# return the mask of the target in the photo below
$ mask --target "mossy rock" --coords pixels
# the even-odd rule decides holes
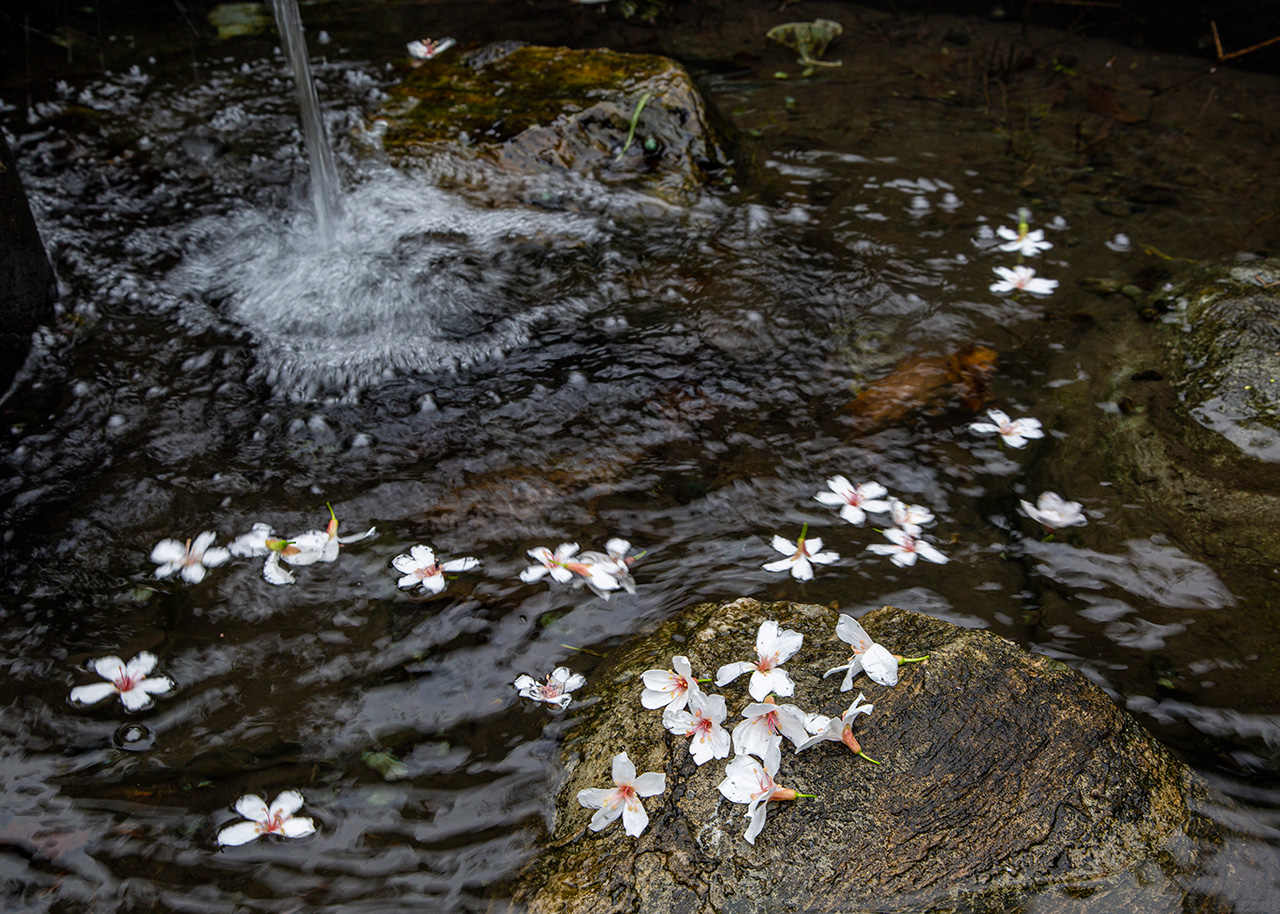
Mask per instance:
[[[1200,781],[1098,688],[1067,667],[984,631],[964,629],[922,614],[885,607],[861,618],[868,632],[895,653],[931,656],[924,664],[903,665],[898,686],[885,689],[860,676],[853,692],[839,693],[840,678],[821,679],[821,672],[847,661],[848,648],[833,635],[838,613],[821,606],[741,600],[697,607],[615,654],[593,678],[590,698],[566,745],[564,777],[556,796],[554,829],[516,887],[517,901],[537,912],[597,914],[898,910],[1015,911],[1034,896],[1037,910],[1078,910],[1081,892],[1098,902],[1090,910],[1116,910],[1135,897],[1168,899],[1168,910],[1183,910],[1179,873],[1212,850],[1214,826],[1194,811],[1207,792]],[[855,729],[865,751],[883,763],[876,766],[829,741],[796,756],[785,746],[777,782],[818,797],[773,805],[754,846],[745,842],[745,807],[727,802],[717,790],[726,762],[695,766],[684,741],[663,730],[660,711],[644,710],[639,700],[643,670],[670,667],[672,654],[686,654],[697,677],[712,676],[722,663],[753,657],[757,628],[767,618],[804,634],[804,646],[785,666],[797,685],[791,704],[837,716],[861,690],[876,707]],[[587,829],[591,813],[575,801],[579,789],[609,785],[611,758],[624,749],[639,770],[666,773],[666,792],[645,801],[651,824],[639,838],[629,838],[617,823],[597,834]],[[748,699],[744,677],[724,688],[732,728]]]
[[[676,62],[659,56],[551,47],[493,45],[465,55],[446,54],[422,64],[390,91],[390,102],[375,116],[388,124],[381,141],[389,156],[400,166],[453,159],[486,162],[516,176],[586,175],[605,185],[625,185],[675,205],[693,202],[707,183],[727,180],[727,156],[711,113],[689,74]],[[637,108],[634,138],[628,147],[627,140]]]

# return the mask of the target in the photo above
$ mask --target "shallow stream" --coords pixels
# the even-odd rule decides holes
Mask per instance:
[[[588,676],[611,647],[698,602],[747,596],[831,604],[852,612],[890,603],[991,630],[1070,664],[1107,691],[1243,809],[1224,813],[1254,870],[1197,874],[1181,884],[1249,912],[1280,908],[1274,853],[1280,791],[1280,620],[1272,579],[1144,524],[1141,508],[1116,497],[1103,466],[1073,466],[1061,494],[1083,504],[1090,522],[1051,537],[1018,511],[1049,480],[1064,401],[1118,367],[1088,361],[1100,338],[1138,324],[1133,300],[1087,292],[1080,281],[1103,276],[1151,287],[1179,263],[1257,254],[1278,243],[1275,79],[1053,33],[938,18],[900,23],[839,4],[698,4],[683,27],[658,34],[591,7],[474,3],[304,5],[313,65],[347,193],[332,245],[317,241],[290,74],[270,35],[217,41],[196,32],[106,36],[64,74],[40,55],[7,73],[0,111],[64,292],[56,324],[39,334],[30,367],[3,403],[3,599],[0,616],[0,897],[9,911],[487,911],[490,889],[517,870],[548,816],[560,735],[571,720],[518,697],[511,681],[566,665]],[[684,62],[736,132],[735,183],[665,213],[599,187],[547,185],[546,207],[492,206],[492,190],[448,191],[382,162],[374,120],[384,90],[404,72],[406,40],[450,34],[466,46],[500,38],[669,53]],[[262,521],[287,534],[326,526],[330,502],[345,534],[378,528],[331,563],[296,568],[294,586],[271,587],[258,560],[232,559],[195,585],[154,577],[155,543],[215,531],[222,546]],[[950,561],[902,568],[869,551],[885,518],[854,527],[814,499],[833,475],[876,482],[937,515],[925,534]],[[986,396],[947,389],[862,430],[841,407],[900,364],[977,345],[999,356]],[[611,598],[518,578],[532,546],[575,542],[594,550],[618,535],[633,544],[637,592]],[[134,715],[113,700],[84,709],[68,700],[95,657],[152,652],[177,687]],[[241,794],[302,790],[317,835],[220,850],[215,840]],[[993,294],[994,267],[1018,263],[993,237],[1023,206],[1054,247],[1024,262],[1061,285],[1049,296]],[[847,35],[827,53],[845,64],[801,80],[794,55],[762,39],[771,24],[822,15],[844,20]],[[391,560],[417,543],[481,561],[437,596],[398,588]],[[794,540],[804,525],[840,556],[806,584],[764,569],[775,533]],[[977,404],[1044,421],[1046,436],[1018,450],[970,430]],[[1158,884],[1152,910],[1182,910]],[[1099,423],[1121,407],[1098,402]]]

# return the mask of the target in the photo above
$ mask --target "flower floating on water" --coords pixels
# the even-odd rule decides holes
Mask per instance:
[[[1016,251],[1026,257],[1034,256],[1054,246],[1045,240],[1044,231],[1039,229],[1030,232],[1029,227],[1030,212],[1024,208],[1018,211],[1019,222],[1017,231],[1002,226],[997,229],[997,234],[1007,242],[999,246],[1000,251],[1011,252]]]
[[[894,525],[913,535],[919,533],[924,525],[934,522],[934,515],[925,507],[913,504],[907,504],[896,498],[890,500],[890,512]]]
[[[263,523],[256,523],[250,532],[237,537],[230,545],[230,552],[237,557],[255,557],[266,556],[263,571],[263,578],[273,585],[285,585],[294,583],[295,579],[293,574],[280,566],[281,553],[291,545],[289,541],[276,536],[270,525]]]
[[[850,748],[850,750],[875,764],[880,763],[864,753],[858,741],[852,732],[852,723],[857,716],[863,714],[870,715],[874,706],[870,704],[864,704],[865,696],[860,692],[852,704],[839,718],[827,719],[817,733],[795,747],[796,754],[823,741],[841,742]]]
[[[213,546],[216,536],[214,532],[206,531],[186,543],[173,539],[164,539],[153,548],[150,559],[160,566],[155,573],[156,578],[167,578],[178,572],[188,584],[199,584],[206,575],[206,569],[222,565],[230,559],[231,554],[226,548]]]
[[[1035,506],[1025,500],[1020,500],[1021,507],[1028,517],[1040,523],[1048,529],[1055,529],[1073,526],[1082,526],[1089,523],[1080,503],[1066,500],[1056,493],[1047,490],[1039,496]]]
[[[554,552],[542,545],[529,550],[526,553],[537,562],[521,572],[520,579],[526,583],[533,583],[548,574],[558,583],[567,583],[573,579],[573,573],[566,565],[578,551],[578,543],[564,543],[557,547]]]
[[[918,533],[899,528],[888,528],[882,532],[891,542],[887,544],[872,544],[867,547],[868,551],[878,554],[890,556],[892,562],[901,567],[913,566],[918,556],[932,562],[944,565],[949,559],[933,546],[919,537]]]
[[[699,690],[689,693],[688,710],[668,708],[663,713],[663,723],[665,728],[675,734],[691,737],[690,753],[696,764],[700,766],[713,758],[725,758],[729,755],[731,743],[730,735],[722,726],[727,714],[726,704],[723,696],[715,695],[709,696]]]
[[[1059,281],[1045,278],[1037,278],[1034,269],[1021,265],[1011,268],[997,266],[992,269],[1001,278],[990,286],[990,291],[999,294],[1021,290],[1036,295],[1050,295],[1057,287]]]
[[[822,539],[816,537],[806,541],[807,525],[806,523],[796,544],[779,535],[775,535],[772,540],[772,547],[787,557],[763,565],[764,570],[777,572],[782,571],[789,571],[794,578],[801,581],[807,581],[813,579],[813,569],[811,563],[828,564],[838,561],[839,555],[832,551],[822,551]]]
[[[93,705],[117,693],[127,711],[138,711],[149,707],[153,702],[152,696],[169,692],[174,684],[167,676],[147,677],[157,664],[157,658],[149,652],[140,652],[126,664],[117,656],[107,656],[90,661],[90,665],[99,676],[109,681],[73,688],[69,697],[75,705]]]
[[[465,557],[441,563],[437,561],[435,553],[430,547],[423,545],[416,545],[411,548],[410,553],[396,556],[392,561],[393,567],[403,575],[396,584],[400,588],[410,588],[420,584],[422,590],[435,594],[441,593],[446,585],[444,574],[469,571],[479,566],[479,560],[473,557]]]
[[[794,694],[794,684],[785,670],[780,669],[779,665],[790,659],[799,649],[803,642],[803,634],[790,630],[780,630],[777,621],[767,620],[760,625],[756,641],[757,662],[743,661],[722,665],[717,672],[715,682],[716,686],[724,686],[746,672],[751,671],[749,694],[757,701],[763,701],[771,692],[784,697]]]
[[[612,590],[623,589],[632,594],[636,593],[636,583],[629,569],[639,556],[627,556],[632,546],[626,539],[614,538],[607,541],[605,553],[590,551],[582,553],[578,558],[578,563],[583,566],[581,570],[575,569],[571,563],[568,567],[580,575],[582,582],[599,596],[608,601]]]
[[[1024,418],[1013,420],[1001,410],[991,409],[986,412],[990,422],[974,422],[969,426],[972,431],[984,434],[999,434],[1004,444],[1014,448],[1023,448],[1029,439],[1038,439],[1044,436],[1040,420],[1032,418]]]
[[[522,674],[513,683],[519,694],[530,699],[551,704],[562,710],[572,701],[569,693],[582,687],[586,681],[585,677],[564,667],[559,667],[546,677],[545,683],[540,683],[528,675]]]
[[[692,696],[700,693],[688,659],[682,655],[677,655],[672,658],[673,670],[648,670],[641,676],[645,687],[641,696],[643,707],[650,709],[656,709],[665,706],[669,712],[683,709]]]
[[[263,834],[275,834],[290,838],[303,837],[316,832],[312,819],[293,815],[305,804],[301,793],[295,790],[281,792],[268,807],[261,797],[252,794],[243,796],[235,803],[235,810],[248,821],[237,823],[220,830],[217,836],[217,843],[224,846],[239,846],[254,840]]]
[[[778,705],[768,701],[748,704],[741,712],[743,719],[732,731],[732,740],[735,754],[763,756],[769,745],[780,743],[784,736],[797,746],[809,737],[805,714],[795,705]]]
[[[625,751],[614,756],[612,763],[612,775],[615,789],[601,788],[582,789],[577,796],[578,802],[584,807],[599,810],[591,817],[590,826],[592,831],[599,831],[621,816],[627,836],[637,837],[644,832],[649,820],[639,798],[661,794],[665,788],[665,774],[650,772],[637,776],[635,767]]]
[[[813,795],[797,793],[794,789],[781,787],[774,781],[780,762],[780,748],[774,742],[759,760],[751,755],[739,754],[726,765],[726,776],[718,786],[720,793],[731,802],[748,804],[745,815],[751,820],[743,838],[752,845],[765,824],[768,803],[772,801],[788,801],[800,797],[813,798]]]
[[[377,527],[371,527],[366,532],[340,537],[337,534],[339,523],[331,504],[326,504],[330,514],[330,519],[326,528],[323,533],[325,537],[318,560],[327,563],[334,562],[338,558],[340,547],[364,540],[375,535],[377,531]],[[290,561],[286,554],[285,560]]]
[[[851,524],[860,525],[864,522],[867,512],[878,513],[889,511],[889,503],[882,498],[887,494],[886,488],[877,482],[869,482],[854,486],[844,475],[838,475],[826,480],[831,492],[820,492],[815,495],[816,500],[831,507],[840,506],[840,517]],[[820,544],[814,548],[820,549]]]

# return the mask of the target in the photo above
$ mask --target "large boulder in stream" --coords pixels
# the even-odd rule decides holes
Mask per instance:
[[[512,177],[558,177],[559,200],[543,181],[530,203],[573,207],[578,175],[608,187],[623,186],[669,204],[686,205],[710,182],[727,180],[727,156],[711,112],[685,68],[661,56],[500,43],[463,54],[448,52],[421,64],[389,91],[390,100],[375,118],[386,125],[380,142],[395,164],[433,167],[445,179],[476,183],[465,167],[469,163],[485,163]]]
[[[1202,783],[1103,692],[1064,664],[1028,653],[1004,638],[887,606],[860,619],[869,634],[897,654],[930,659],[902,667],[896,688],[881,687],[860,675],[852,692],[840,693],[840,676],[822,679],[822,672],[848,661],[849,648],[834,635],[838,613],[822,606],[744,600],[696,607],[613,655],[597,675],[566,745],[564,779],[557,792],[553,832],[521,878],[516,898],[532,912],[599,914],[895,910],[1018,911],[1034,895],[1035,910],[1124,910],[1140,897],[1143,910],[1184,910],[1177,874],[1197,865],[1216,827],[1194,810],[1207,793]],[[818,798],[770,805],[766,824],[753,845],[745,842],[745,806],[728,802],[718,791],[726,761],[695,765],[683,740],[663,731],[660,711],[644,710],[639,700],[643,670],[670,668],[673,654],[685,654],[698,677],[712,676],[726,662],[755,658],[756,629],[767,618],[804,634],[804,646],[785,666],[796,684],[795,696],[781,701],[837,717],[861,690],[875,707],[855,728],[864,751],[882,763],[874,765],[831,741],[796,755],[786,743],[777,782]],[[619,823],[595,834],[587,829],[591,813],[575,800],[580,789],[611,785],[611,758],[624,749],[639,771],[665,772],[666,791],[645,801],[651,824],[637,840],[625,835]],[[748,699],[745,676],[723,688],[732,728]]]
[[[37,228],[11,152],[4,137],[0,134],[0,392],[7,388],[29,349],[31,335],[37,326],[52,319],[56,290],[56,281]]]

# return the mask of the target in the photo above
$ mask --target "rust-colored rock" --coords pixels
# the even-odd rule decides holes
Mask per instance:
[[[854,419],[854,434],[864,434],[892,424],[915,410],[939,403],[952,396],[959,396],[969,408],[977,410],[988,398],[988,381],[995,371],[997,356],[994,350],[978,345],[970,345],[951,353],[914,353],[901,360],[888,375],[869,384],[841,409]]]

